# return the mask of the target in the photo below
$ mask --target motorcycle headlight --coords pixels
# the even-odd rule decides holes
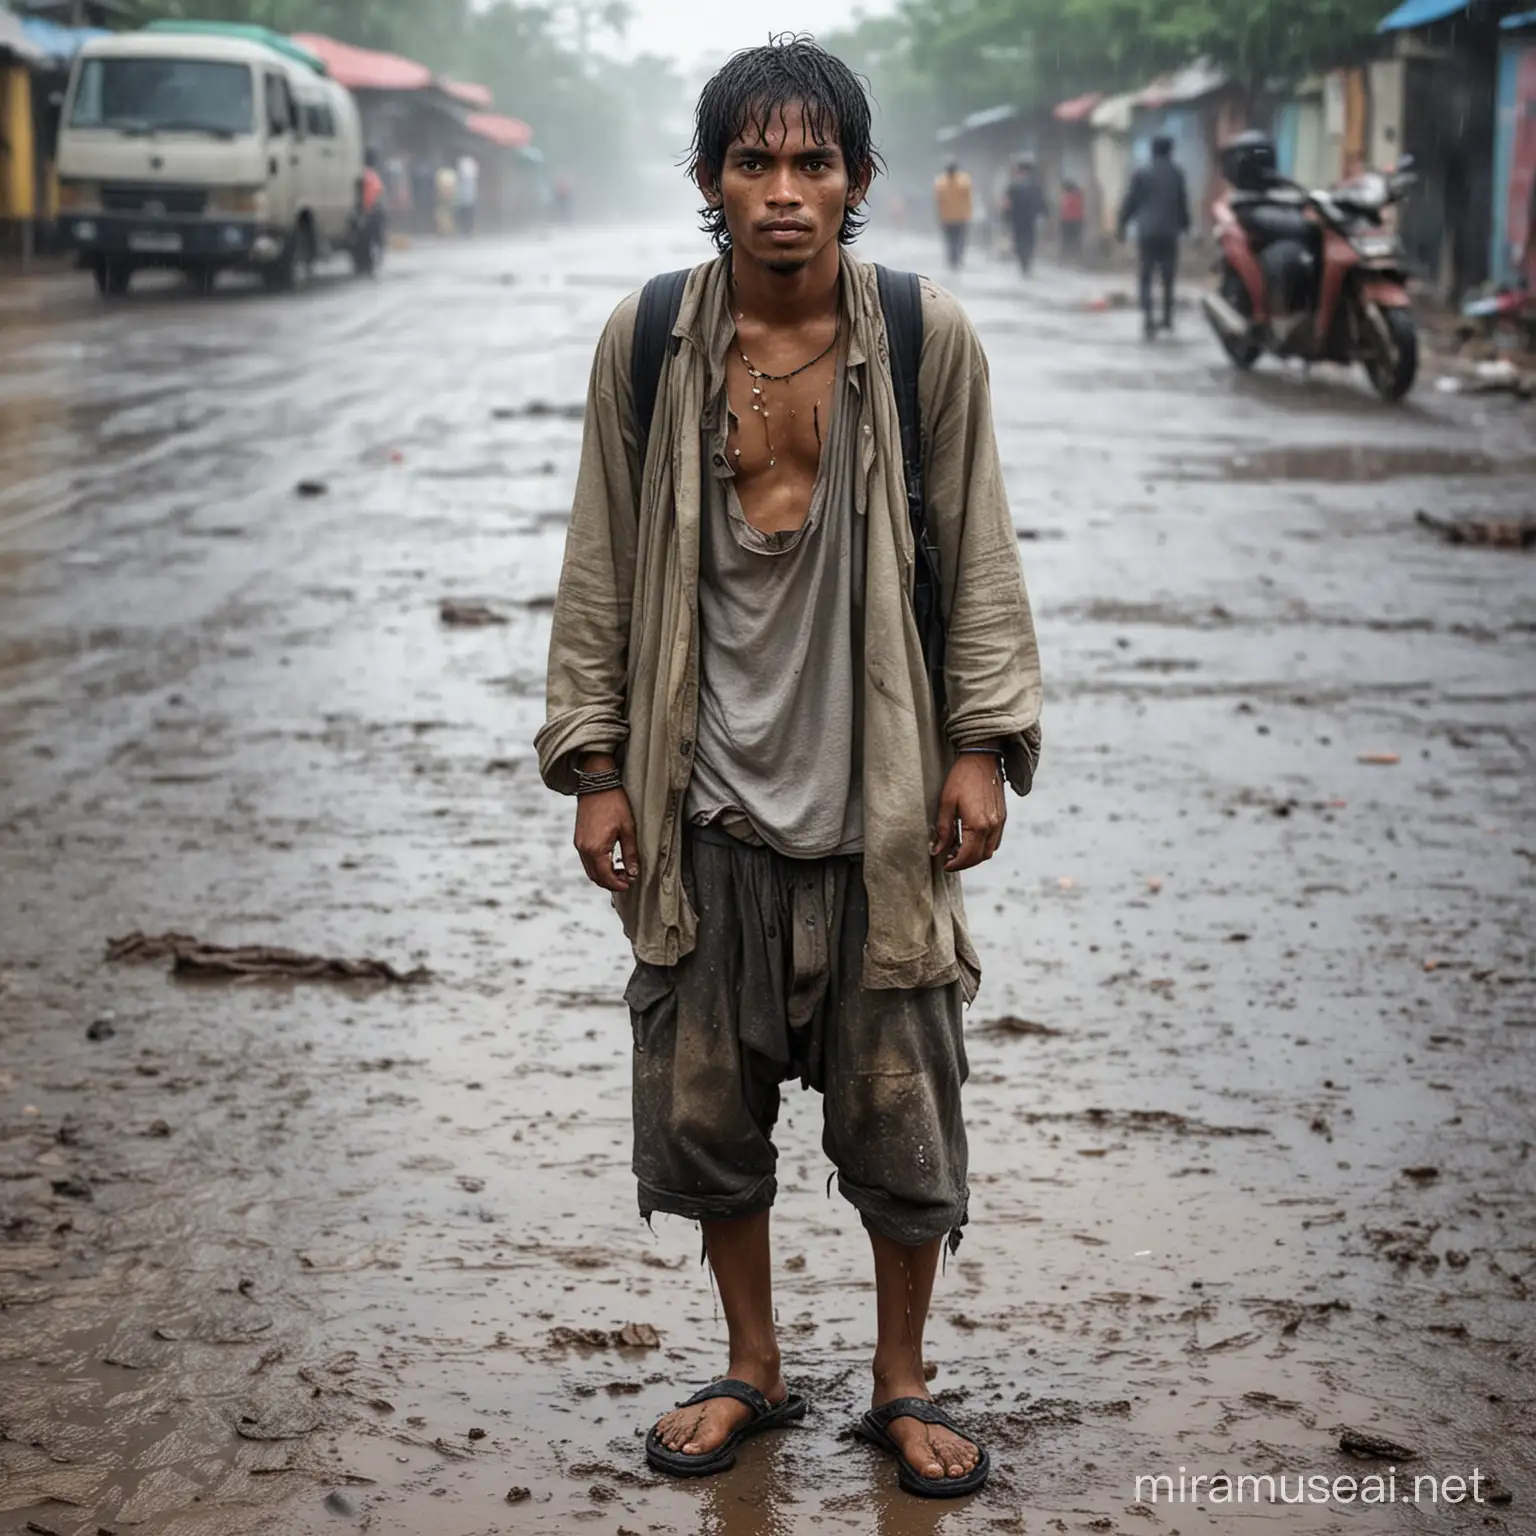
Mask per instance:
[[[61,181],[59,185],[59,209],[64,212],[81,212],[100,209],[101,204],[100,188],[97,184],[83,181]]]
[[[1363,258],[1374,259],[1391,257],[1399,254],[1400,244],[1395,236],[1364,236],[1356,238],[1353,243],[1356,250]]]
[[[1390,196],[1390,189],[1386,178],[1376,172],[1367,172],[1344,184],[1339,193],[1353,206],[1367,210],[1376,210],[1385,206]]]
[[[241,216],[257,218],[265,217],[267,209],[267,193],[260,189],[225,188],[215,190],[210,197],[208,206],[210,212],[216,216]]]

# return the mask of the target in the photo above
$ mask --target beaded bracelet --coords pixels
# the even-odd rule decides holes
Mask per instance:
[[[576,772],[576,793],[578,797],[620,789],[624,786],[621,772],[616,768],[597,773],[587,773],[578,768]]]

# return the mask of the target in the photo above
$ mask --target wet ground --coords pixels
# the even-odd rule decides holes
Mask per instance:
[[[1088,309],[1104,282],[978,266],[958,283],[990,350],[999,431],[1048,673],[1044,768],[997,861],[969,881],[986,980],[970,1019],[973,1223],[934,1300],[935,1389],[989,1441],[999,1470],[980,1499],[934,1508],[895,1493],[893,1468],[845,1434],[866,1392],[874,1306],[862,1231],[827,1185],[815,1101],[792,1095],[784,1127],[777,1286],[789,1379],[815,1399],[807,1427],[750,1446],[730,1476],[663,1486],[643,1466],[643,1427],[722,1366],[723,1325],[689,1225],[637,1220],[628,1170],[626,956],[614,919],[570,852],[570,807],[541,791],[530,749],[593,336],[621,294],[700,247],[639,230],[401,254],[378,285],[329,280],[290,300],[156,291],[101,309],[77,278],[0,291],[0,1532],[117,1533],[843,1533],[1536,1530],[1536,984],[1532,980],[1536,598],[1530,555],[1444,544],[1414,520],[1529,514],[1536,415],[1515,401],[1436,395],[1390,410],[1341,374],[1232,376],[1192,313],[1176,339],[1144,348],[1131,312]],[[172,979],[170,959],[108,963],[107,942],[139,930],[430,967],[418,983]],[[1153,1500],[1136,1475],[1368,1476],[1396,1465],[1399,1502],[1415,1476],[1482,1478],[1476,1507]],[[1362,1462],[1337,1449],[1343,1429],[1389,1437],[1418,1456]],[[486,605],[502,624],[444,624],[442,599]],[[883,254],[928,265],[915,243]]]

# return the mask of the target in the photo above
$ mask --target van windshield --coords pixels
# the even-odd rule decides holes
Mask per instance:
[[[183,58],[91,58],[84,62],[72,105],[70,125],[75,128],[102,128],[130,132],[184,131],[230,137],[255,131],[252,74],[247,64]]]

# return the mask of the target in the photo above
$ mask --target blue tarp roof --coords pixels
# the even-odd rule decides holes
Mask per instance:
[[[941,128],[935,136],[938,143],[946,143],[979,129],[1010,120],[1018,115],[1018,107],[1004,104],[971,113],[958,124]]]
[[[73,28],[36,16],[24,16],[19,18],[22,30],[27,40],[49,58],[61,62],[71,61],[82,46],[93,39],[111,35],[102,28]]]
[[[1421,27],[1468,10],[1468,0],[1406,0],[1379,23],[1378,32],[1386,32]]]
[[[1428,25],[1471,9],[1471,0],[1406,0],[1378,24],[1378,33],[1411,29]],[[1503,30],[1519,30],[1536,23],[1536,10],[1504,17],[1499,24]]]

